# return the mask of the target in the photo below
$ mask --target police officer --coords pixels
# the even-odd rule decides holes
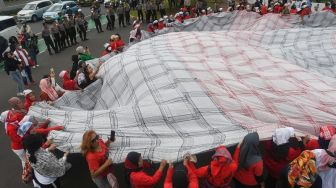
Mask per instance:
[[[100,15],[97,9],[91,9],[91,20],[92,18],[95,24],[95,28],[96,27],[98,33],[103,32],[101,23],[100,19]]]
[[[130,25],[130,9],[131,9],[130,5],[126,2],[124,4],[125,16],[125,20],[127,25]]]
[[[141,20],[143,23],[144,19],[143,11],[143,7],[140,1],[136,7],[136,8],[138,15],[138,20]]]
[[[75,20],[73,16],[69,17],[68,26],[69,24],[69,34],[70,40],[72,44],[72,45],[77,44],[78,44],[77,40],[76,39],[76,31],[75,24]]]
[[[59,32],[60,32],[61,40],[61,45],[63,49],[67,47],[66,43],[66,41],[69,47],[70,45],[69,40],[67,36],[65,28],[63,24],[63,22],[61,19],[58,24],[57,24]]]
[[[115,21],[115,14],[112,3],[111,2],[107,10],[107,14],[106,17],[108,21],[107,28],[108,30],[108,27],[111,31],[112,30],[114,29]]]
[[[68,16],[65,16],[63,23],[63,27],[65,28],[66,38],[67,42],[68,42],[68,46],[70,46],[70,43],[71,42],[71,46],[74,45],[73,41],[71,41],[70,33],[70,26]],[[69,39],[70,41],[69,43]]]
[[[78,15],[82,18],[83,18],[84,20],[85,16],[81,9],[78,9],[78,11],[77,15]]]
[[[81,14],[77,14],[75,21],[77,25],[77,31],[79,34],[82,41],[87,40],[89,40],[86,37],[86,28],[87,30],[85,22],[84,17],[81,16]]]
[[[151,3],[151,10],[152,20],[157,20],[157,5],[155,3]]]
[[[58,29],[57,23],[54,21],[51,28],[51,33],[52,33],[55,44],[55,48],[56,48],[61,51],[62,50],[64,49],[62,49],[61,40],[60,33]]]
[[[73,13],[69,6],[66,6],[66,10],[65,15],[66,13],[69,17],[72,16]]]
[[[59,53],[58,52],[57,48],[55,48],[54,44],[50,36],[50,31],[48,27],[47,23],[43,23],[42,38],[43,38],[48,50],[49,54],[52,55],[54,54],[51,51],[50,46],[52,47],[55,52],[55,53]]]
[[[151,19],[150,21],[151,15],[151,5],[150,1],[147,1],[145,5],[146,17],[146,22],[149,23],[150,23]]]
[[[119,25],[120,28],[122,23],[123,27],[125,27],[124,16],[124,11],[125,13],[123,4],[120,4],[117,9],[117,10],[118,17]]]

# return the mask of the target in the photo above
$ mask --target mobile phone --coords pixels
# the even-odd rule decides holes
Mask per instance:
[[[115,141],[115,131],[113,130],[111,130],[110,135],[110,141],[113,141],[111,142]]]

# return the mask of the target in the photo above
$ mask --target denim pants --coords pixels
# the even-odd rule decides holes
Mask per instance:
[[[17,84],[17,88],[18,92],[23,92],[24,88],[24,85],[22,77],[20,71],[16,70],[17,71],[10,71],[9,74],[10,78],[16,82]]]

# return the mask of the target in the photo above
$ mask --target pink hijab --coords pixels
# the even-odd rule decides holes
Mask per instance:
[[[334,135],[331,139],[331,140],[328,147],[327,151],[334,155],[334,157],[333,157],[325,151],[322,152],[321,157],[321,161],[319,167],[320,170],[323,171],[327,170],[328,168],[328,164],[332,164],[332,163],[336,162],[336,135]]]
[[[40,89],[47,94],[49,98],[53,101],[57,100],[58,99],[58,95],[54,88],[48,84],[48,80],[46,77],[44,80],[43,78],[40,82]]]

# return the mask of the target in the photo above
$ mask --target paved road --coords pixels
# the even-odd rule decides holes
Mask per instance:
[[[10,150],[10,145],[8,137],[5,135],[3,126],[1,123],[0,132],[0,188],[21,188],[30,187],[24,185],[20,182],[21,168],[18,157]],[[36,69],[33,69],[33,76],[36,81],[40,80],[42,76],[48,73],[50,68],[53,67],[57,73],[64,69],[70,69],[72,64],[71,57],[75,52],[75,46],[68,48],[60,53],[49,57],[48,53],[43,53],[38,55],[38,63],[41,66]],[[63,187],[75,188],[73,187],[90,188],[95,187],[90,180],[85,161],[80,157],[75,154],[69,159],[74,162],[74,166],[72,169],[62,180]],[[111,35],[117,32],[121,35],[124,40],[128,42],[128,35],[131,28],[125,28],[117,29],[114,31],[106,31],[105,26],[103,26],[105,33],[97,34],[96,30],[93,30],[88,33],[89,40],[84,42],[80,42],[80,45],[87,46],[91,49],[92,54],[96,57],[98,57],[103,49],[103,44],[108,41]],[[8,77],[4,71],[0,71],[1,86],[0,99],[0,110],[1,112],[9,108],[7,102],[8,99],[16,94],[16,84]],[[39,92],[38,85],[36,85],[32,88]],[[118,178],[123,180],[123,175]]]

